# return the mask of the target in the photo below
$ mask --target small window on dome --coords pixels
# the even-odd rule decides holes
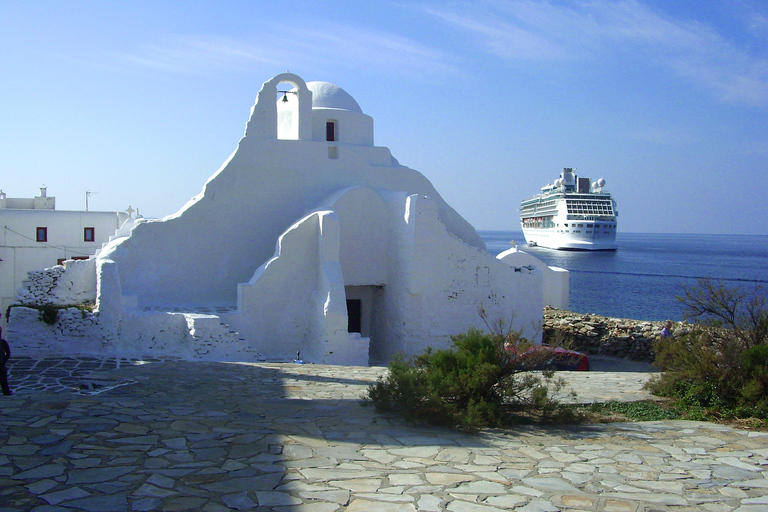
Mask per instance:
[[[327,121],[326,126],[326,141],[336,141],[336,122],[334,121]]]

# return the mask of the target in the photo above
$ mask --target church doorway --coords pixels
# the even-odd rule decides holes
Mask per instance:
[[[346,299],[347,306],[348,326],[348,332],[353,333],[361,333],[362,327],[362,299]]]
[[[369,285],[369,286],[345,286],[348,323],[348,333],[358,333],[363,337],[369,338],[371,348],[376,345],[380,328],[382,324],[384,315],[384,286]]]

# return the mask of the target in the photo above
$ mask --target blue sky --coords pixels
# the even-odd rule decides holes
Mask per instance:
[[[84,209],[88,189],[91,210],[123,210],[130,205],[149,218],[173,214],[204,185],[237,146],[261,83],[287,69],[306,79],[333,82],[349,92],[375,121],[376,145],[387,146],[403,165],[422,171],[445,199],[478,229],[518,229],[518,203],[557,176],[562,167],[576,167],[580,176],[603,177],[619,204],[621,231],[768,234],[768,209],[764,187],[768,171],[768,4],[761,0],[709,1],[445,1],[139,2],[0,0],[0,187],[11,197],[33,197],[44,184],[61,209]]]

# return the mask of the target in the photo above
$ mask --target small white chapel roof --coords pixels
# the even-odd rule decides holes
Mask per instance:
[[[305,83],[312,94],[312,108],[325,108],[346,110],[363,114],[362,110],[354,98],[348,93],[341,88],[334,84],[322,81],[313,81]]]

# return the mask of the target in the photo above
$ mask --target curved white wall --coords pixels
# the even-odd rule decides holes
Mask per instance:
[[[567,270],[557,267],[550,267],[540,260],[529,254],[519,250],[516,246],[500,254],[496,257],[513,268],[521,268],[527,266],[532,266],[542,272],[543,278],[543,304],[566,310],[569,308],[569,275]]]

